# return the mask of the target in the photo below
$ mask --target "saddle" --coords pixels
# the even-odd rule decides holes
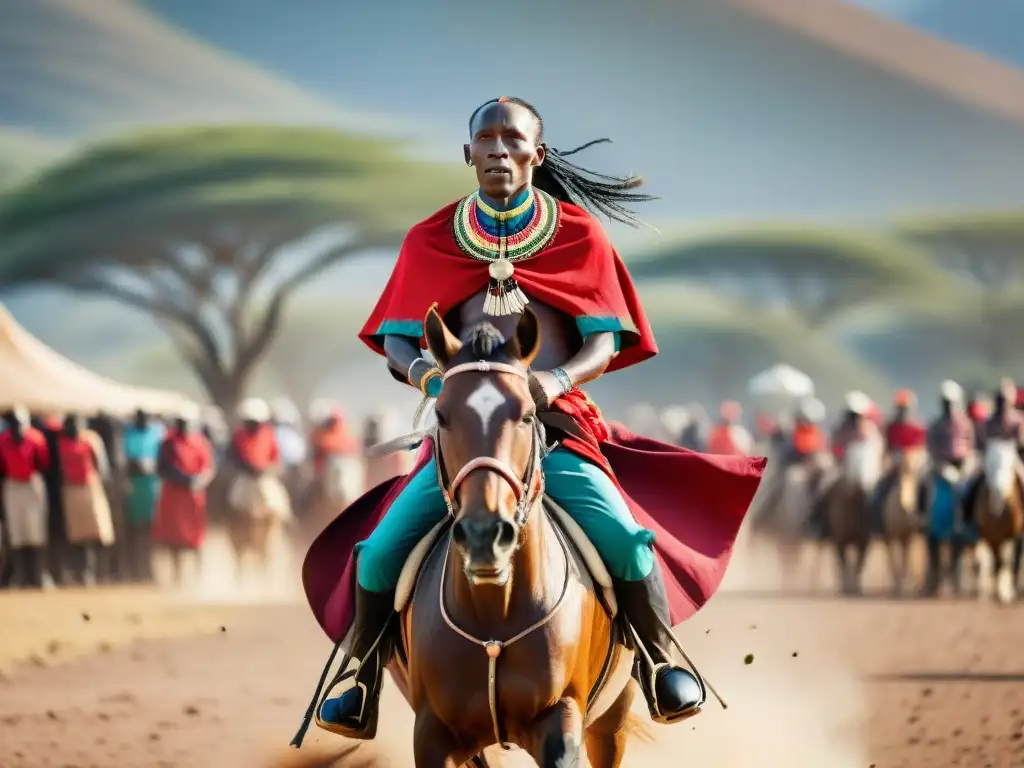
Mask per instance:
[[[546,495],[543,500],[542,508],[558,534],[564,537],[578,575],[586,575],[592,583],[599,599],[610,618],[614,619],[618,613],[618,607],[614,592],[612,579],[596,548],[579,525],[559,504]],[[400,614],[409,605],[425,565],[432,554],[451,527],[453,519],[447,514],[431,531],[418,542],[407,559],[401,571],[395,593],[395,611]]]

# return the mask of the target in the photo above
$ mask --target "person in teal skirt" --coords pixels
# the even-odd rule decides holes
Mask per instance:
[[[160,489],[160,480],[156,471],[157,457],[164,438],[164,429],[146,413],[140,410],[135,413],[133,421],[124,431],[124,449],[129,486],[125,506],[128,572],[130,578],[135,581],[151,581],[153,577],[151,564],[152,548],[152,525]]]

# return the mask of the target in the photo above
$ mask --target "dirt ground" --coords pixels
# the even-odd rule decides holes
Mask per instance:
[[[967,601],[894,601],[883,598],[840,600],[830,596],[791,598],[739,590],[733,585],[680,631],[687,650],[731,705],[726,712],[709,702],[703,715],[678,726],[655,726],[656,743],[632,745],[627,765],[680,764],[680,756],[695,764],[729,768],[859,768],[1024,766],[1024,605],[1004,608]],[[260,768],[287,744],[300,720],[329,648],[304,606],[291,599],[242,603],[141,589],[0,594],[0,768]],[[411,715],[394,690],[387,690],[378,740],[355,753],[379,766],[410,766]],[[341,741],[312,729],[306,743],[310,750],[337,746]]]

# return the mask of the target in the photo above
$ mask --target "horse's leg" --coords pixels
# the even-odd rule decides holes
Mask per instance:
[[[844,595],[849,593],[849,581],[847,563],[847,544],[837,539],[834,542],[837,566],[839,592]]]
[[[1014,602],[1016,598],[1015,572],[1013,570],[1015,539],[1007,539],[999,545],[996,551],[997,579],[996,593],[1000,603],[1007,604]]]
[[[892,582],[892,597],[901,597],[903,590],[902,562],[900,556],[900,550],[902,543],[899,539],[886,534],[883,541],[888,556]]]
[[[995,554],[991,546],[986,540],[982,539],[975,546],[975,554],[979,567],[977,596],[979,600],[988,600],[992,598],[994,590],[994,568]]]
[[[863,593],[862,582],[862,577],[868,551],[871,541],[869,537],[866,541],[857,542],[855,546],[855,554],[852,566],[851,581],[851,593],[855,595],[860,595]]]
[[[618,768],[623,761],[629,736],[629,726],[630,710],[635,694],[634,684],[628,684],[616,700],[606,712],[589,726],[584,733],[584,739],[588,759],[592,768]]]
[[[533,756],[538,768],[572,768],[581,764],[583,743],[583,716],[579,703],[574,699],[565,697],[535,719],[532,727],[527,751]]]
[[[414,726],[413,745],[415,768],[457,768],[474,756],[466,755],[460,760],[453,756],[460,750],[450,730],[429,709],[425,708],[417,713]]]

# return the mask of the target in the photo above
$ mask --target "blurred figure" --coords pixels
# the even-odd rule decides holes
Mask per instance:
[[[844,410],[832,435],[831,444],[833,455],[838,460],[842,460],[845,456],[847,448],[853,443],[863,440],[877,440],[881,443],[881,436],[878,426],[868,416],[876,409],[872,400],[865,393],[858,391],[850,391],[844,398]]]
[[[160,480],[157,470],[157,461],[165,433],[163,427],[142,410],[137,410],[132,423],[124,431],[124,449],[126,460],[126,472],[129,486],[125,504],[125,548],[128,576],[131,580],[146,582],[152,581],[152,528],[160,487]]]
[[[96,584],[98,547],[110,546],[115,540],[111,512],[103,482],[109,474],[109,466],[102,438],[96,433],[86,429],[86,422],[81,416],[70,414],[65,417],[63,432],[59,444],[63,483],[62,492],[71,570],[77,583],[87,586]]]
[[[783,465],[814,463],[812,461],[827,449],[827,443],[822,428],[826,413],[823,403],[815,398],[809,398],[800,402],[794,412],[793,423],[783,456]]]
[[[927,441],[927,429],[916,417],[916,397],[912,391],[905,389],[898,392],[894,399],[892,416],[885,427],[885,438],[887,467],[876,489],[875,501],[877,506],[887,497],[897,479],[900,457],[908,451],[925,448]]]
[[[46,507],[48,543],[46,549],[46,557],[47,567],[44,572],[44,579],[54,581],[59,585],[67,582],[65,571],[69,559],[63,503],[62,487],[63,479],[60,460],[59,442],[63,432],[63,414],[50,414],[39,419],[37,429],[41,431],[46,441],[50,459],[48,468],[43,474],[46,489],[47,503]]]
[[[314,424],[310,437],[310,444],[315,475],[319,478],[323,475],[331,458],[349,458],[359,453],[359,444],[351,435],[348,429],[344,413],[340,407],[328,407],[323,410],[323,405],[321,410],[315,414],[320,417]]]
[[[1011,442],[1016,446],[1019,455],[1024,452],[1024,415],[1016,406],[1018,391],[1014,381],[1004,378],[995,394],[992,412],[983,427],[982,446],[993,440]],[[968,484],[964,492],[964,501],[965,523],[971,524],[970,514],[973,504],[975,491],[985,479],[985,473],[982,469]],[[1024,493],[1024,464],[1018,461],[1016,465],[1017,480]]]
[[[927,444],[932,463],[932,470],[926,478],[921,491],[921,506],[926,516],[928,570],[923,590],[926,597],[937,594],[941,579],[941,549],[944,544],[951,546],[951,572],[954,589],[959,592],[960,584],[959,561],[968,537],[962,523],[961,509],[962,485],[975,445],[974,428],[964,409],[963,389],[953,380],[945,380],[940,387],[940,414],[928,427]]]
[[[383,456],[365,459],[365,474],[363,486],[365,490],[371,489],[383,482],[400,475],[405,471],[402,452],[396,452]],[[378,414],[367,417],[364,422],[363,433],[363,445],[365,449],[385,442],[388,438],[384,430],[384,418]]]
[[[306,536],[315,536],[332,520],[346,508],[362,490],[361,486],[365,480],[367,469],[363,463],[359,443],[349,432],[344,414],[340,407],[333,406],[325,401],[320,401],[311,408],[311,420],[314,425],[310,435],[310,445],[313,463],[313,477],[306,494],[308,515],[305,531]]]
[[[707,443],[710,426],[710,420],[704,408],[698,403],[692,403],[685,407],[689,416],[689,422],[681,434],[679,445],[690,450],[701,452],[707,452]]]
[[[23,587],[43,587],[45,576],[44,549],[48,540],[46,489],[42,475],[50,466],[50,455],[46,441],[41,432],[30,425],[30,413],[22,406],[18,406],[4,418],[8,428],[0,434],[0,476],[5,526],[4,547],[10,550],[13,585]]]
[[[626,410],[625,422],[628,429],[636,434],[655,438],[659,428],[659,419],[657,410],[651,405],[647,403],[637,403]]]
[[[712,454],[738,456],[749,456],[753,448],[753,440],[750,434],[740,422],[742,415],[742,407],[736,401],[724,401],[720,407],[720,419],[718,423],[711,431],[708,438],[707,452]]]
[[[282,397],[275,400],[271,405],[273,424],[280,453],[280,460],[282,472],[282,478],[294,508],[301,493],[305,482],[304,473],[308,451],[307,441],[301,430],[299,410],[290,399]]]
[[[690,422],[690,415],[685,407],[677,406],[668,406],[661,411],[659,418],[662,436],[667,442],[673,445],[680,445],[683,433]]]
[[[182,584],[182,555],[186,552],[196,552],[202,546],[207,528],[206,490],[216,471],[212,447],[200,430],[198,409],[187,408],[178,418],[161,445],[157,463],[157,471],[162,481],[153,529],[153,540],[155,545],[166,547],[171,553],[176,582]]]
[[[281,467],[281,455],[269,405],[265,401],[251,397],[241,403],[236,414],[241,425],[235,430],[227,455],[226,466],[234,474],[229,491],[229,505],[233,512],[242,517],[275,517],[281,520],[291,518],[291,504],[286,490],[278,477]]]
[[[977,391],[967,405],[966,409],[968,417],[971,421],[974,428],[975,438],[975,449],[980,452],[984,450],[985,426],[992,413],[992,404],[989,398],[983,393]]]

